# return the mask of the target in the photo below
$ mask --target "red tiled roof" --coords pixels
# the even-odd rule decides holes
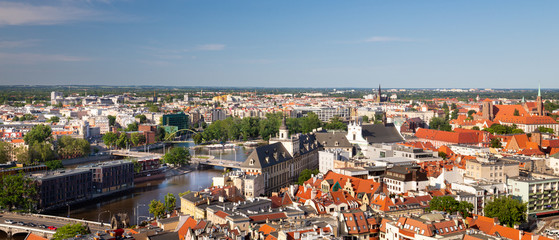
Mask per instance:
[[[283,212],[278,212],[280,213],[274,213],[259,215],[255,216],[251,216],[249,217],[251,220],[256,222],[268,220],[275,220],[285,218],[288,216]]]
[[[228,216],[230,215],[222,211],[218,211],[214,214],[217,216],[223,219],[224,219]]]
[[[478,138],[478,134],[471,132],[450,132],[431,129],[418,128],[416,132],[415,136],[421,139],[440,141],[449,143],[460,144],[475,144],[480,142]]]

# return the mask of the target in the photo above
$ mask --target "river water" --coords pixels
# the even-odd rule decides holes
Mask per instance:
[[[163,202],[164,196],[168,193],[173,193],[177,199],[177,207],[180,207],[180,200],[177,194],[187,191],[198,191],[211,186],[213,177],[222,175],[223,169],[216,168],[208,170],[198,170],[164,179],[145,182],[136,185],[134,189],[111,197],[101,198],[78,204],[70,207],[70,217],[73,218],[100,221],[108,223],[110,219],[110,214],[127,213],[130,218],[131,224],[136,224],[138,215],[140,221],[144,220],[149,216],[148,205],[152,200],[159,200]],[[244,161],[253,149],[238,146],[233,150],[210,150],[197,148],[196,151],[190,150],[192,155],[213,155],[217,158],[240,161]],[[65,216],[69,213],[67,208],[64,208],[45,213],[60,216]],[[186,142],[174,145],[174,147],[189,147],[195,144]],[[138,212],[137,216],[135,213],[136,209]],[[164,151],[162,149],[157,151]]]

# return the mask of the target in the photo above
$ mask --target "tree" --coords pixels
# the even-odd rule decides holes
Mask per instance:
[[[302,133],[307,133],[311,132],[315,129],[321,127],[322,123],[318,117],[318,115],[317,114],[313,112],[309,112],[305,118],[302,124]]]
[[[64,168],[64,167],[61,160],[53,160],[45,162],[45,164],[49,170],[53,170],[60,169]]]
[[[444,131],[451,131],[452,129],[452,128],[449,123],[449,122],[442,118],[438,117],[434,117],[430,120],[429,124],[429,128],[434,129],[436,129]]]
[[[347,125],[341,121],[340,117],[338,116],[334,116],[331,120],[330,118],[330,122],[325,125],[326,130],[327,129],[340,130],[347,130]]]
[[[456,109],[452,111],[451,115],[451,119],[456,119],[458,118],[458,114],[459,110],[457,109]]]
[[[156,218],[161,218],[164,216],[165,212],[165,205],[159,201],[157,200],[152,200],[149,205],[149,213],[153,214]]]
[[[58,116],[53,116],[47,120],[47,122],[58,123],[60,119]]]
[[[39,162],[43,162],[47,161],[52,160],[55,158],[53,147],[51,143],[47,142],[40,142],[42,143],[37,143],[29,146],[28,152],[29,156],[29,161],[25,164],[29,164],[31,165],[35,164]]]
[[[108,115],[107,117],[109,121],[109,126],[113,126],[114,128],[116,121],[116,117],[111,115]]]
[[[477,126],[475,126],[471,128],[473,129],[471,130],[479,130],[481,129]]]
[[[439,151],[438,153],[439,157],[443,158],[443,160],[447,158],[447,154],[445,152]]]
[[[515,109],[513,115],[516,116],[520,116],[520,114],[518,110],[519,109]]]
[[[138,124],[137,122],[133,122],[133,123],[127,125],[126,131],[138,131]]]
[[[548,133],[553,134],[554,132],[555,131],[551,128],[548,128],[543,126],[539,126],[541,127],[538,127],[538,131],[541,133]]]
[[[134,133],[132,133],[130,137],[130,142],[131,142],[133,146],[137,146],[140,142],[140,136],[144,136],[137,132]]]
[[[369,121],[369,117],[366,115],[362,116],[362,119],[363,123],[368,123]]]
[[[87,227],[79,223],[75,223],[77,224],[68,224],[57,229],[52,239],[55,240],[60,240],[72,238],[79,234],[80,235],[84,235],[89,234],[88,229]]]
[[[117,140],[116,141],[116,146],[120,148],[126,148],[129,141],[128,137],[125,132],[121,132]]]
[[[203,141],[203,135],[202,133],[198,133],[196,134],[192,137],[195,144],[197,144],[197,145],[202,143]]]
[[[182,197],[192,192],[190,191],[192,190],[186,190],[188,191],[177,194],[180,196],[178,197]]]
[[[88,141],[84,139],[78,139],[67,136],[62,136],[58,141],[57,148],[58,156],[64,159],[80,157],[89,154],[91,149],[90,145]]]
[[[467,112],[468,118],[469,120],[473,120],[473,114],[478,113],[474,110],[470,110]]]
[[[166,212],[171,213],[176,207],[176,198],[172,193],[168,193],[164,198],[164,203]]]
[[[115,145],[118,138],[117,134],[116,134],[112,132],[107,132],[102,138],[105,145],[109,147],[110,148]]]
[[[304,182],[311,178],[313,175],[317,175],[319,172],[319,170],[317,169],[312,170],[308,169],[303,169],[299,175],[299,176],[297,184],[302,185],[304,184]]]
[[[166,153],[163,157],[163,161],[168,164],[176,165],[180,166],[185,165],[189,165],[191,157],[189,151],[185,148],[178,147],[174,147]]]
[[[21,174],[9,175],[5,175],[0,177],[0,208],[10,211],[14,209],[28,211],[32,210],[37,202],[38,196],[38,192],[36,184],[32,179],[26,177],[20,173]]]
[[[430,202],[428,210],[431,211],[435,210],[439,211],[443,211],[450,214],[460,213],[464,218],[471,216],[471,213],[473,209],[473,204],[465,201],[456,201],[453,197],[449,196],[435,196]]]
[[[10,144],[6,142],[0,141],[0,163],[5,163],[11,160],[10,157],[10,153],[12,150],[11,144]]]
[[[493,138],[495,139],[491,139],[491,148],[502,148],[502,144],[499,138]]]
[[[147,117],[143,114],[139,114],[141,115],[137,115],[134,117],[139,119],[140,123],[146,123],[147,121]]]
[[[50,140],[52,133],[50,126],[42,124],[34,126],[24,137],[25,144],[32,145],[37,143],[41,143]]]
[[[158,106],[156,105],[150,105],[148,108],[149,111],[152,112],[159,112],[160,110]]]
[[[496,199],[487,203],[484,209],[485,216],[492,218],[497,217],[501,224],[511,227],[518,224],[525,222],[525,217],[527,209],[527,205],[520,201],[512,198],[503,196]]]
[[[138,160],[135,159],[133,160],[132,161],[134,169],[134,172],[137,173],[141,172],[142,168],[143,168],[142,164],[139,163]]]

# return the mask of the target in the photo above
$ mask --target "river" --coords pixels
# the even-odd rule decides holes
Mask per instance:
[[[173,193],[177,198],[177,207],[180,207],[180,200],[177,194],[187,191],[198,191],[212,185],[212,177],[223,175],[223,169],[216,168],[208,170],[198,170],[175,176],[162,180],[154,180],[138,184],[131,190],[119,195],[97,199],[72,206],[70,206],[70,217],[95,221],[99,220],[108,223],[110,219],[110,214],[127,213],[130,218],[131,224],[136,224],[137,217],[140,216],[140,221],[145,220],[149,213],[147,205],[154,199],[163,201],[164,197],[167,193]],[[243,161],[252,150],[251,148],[235,147],[234,150],[210,150],[197,148],[195,152],[191,150],[191,155],[208,154],[214,155],[217,158],[232,160]],[[65,216],[69,213],[67,208],[47,212],[47,214]],[[186,142],[173,145],[176,147],[189,147],[195,144]],[[134,213],[137,208],[138,214],[137,216]],[[163,149],[158,150],[163,152]]]

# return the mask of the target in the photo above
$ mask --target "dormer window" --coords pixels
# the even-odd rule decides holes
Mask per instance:
[[[254,159],[250,159],[249,163],[250,165],[254,165],[255,161]]]

